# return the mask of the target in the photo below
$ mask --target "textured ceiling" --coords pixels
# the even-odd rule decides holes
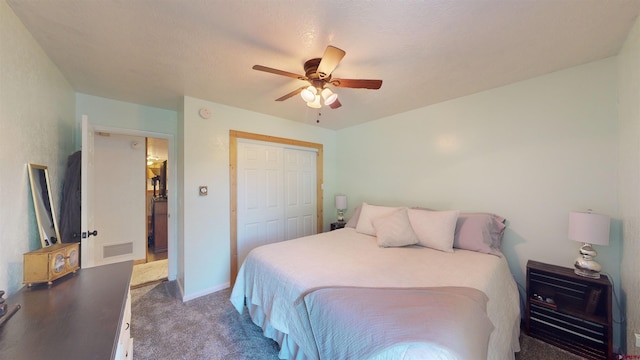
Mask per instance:
[[[511,83],[569,67],[616,55],[640,10],[640,0],[416,0],[394,1],[299,0],[295,1],[165,0],[111,1],[107,0],[7,0],[10,6],[78,92],[151,106],[175,110],[184,95],[297,121],[313,123],[320,119],[319,126],[338,129]],[[273,100],[305,84],[299,80],[252,70],[253,65],[258,64],[304,75],[303,64],[308,59],[322,56],[327,44],[346,50],[346,55],[333,73],[334,77],[356,79],[380,79],[384,81],[381,90],[335,88],[343,107],[334,110],[323,106],[321,112],[308,108],[298,95],[280,103]]]

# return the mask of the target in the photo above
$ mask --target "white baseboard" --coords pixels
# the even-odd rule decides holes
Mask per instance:
[[[180,279],[176,279],[176,282],[178,286],[181,298],[184,299],[184,288],[182,283]],[[184,303],[184,300],[183,301]]]
[[[207,289],[194,293],[186,295],[185,296],[184,291],[182,286],[183,285],[178,282],[183,302],[186,302],[197,298],[203,296],[217,292],[226,289],[230,287],[230,282],[223,283]]]

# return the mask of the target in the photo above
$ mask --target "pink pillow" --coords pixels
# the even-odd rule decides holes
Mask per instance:
[[[431,248],[442,251],[449,252],[453,252],[453,246],[455,229],[457,224],[457,219],[459,215],[459,211],[430,211],[419,209],[409,209],[408,214],[409,220],[414,231],[418,239],[418,245]]]
[[[506,227],[504,223],[505,219],[497,215],[488,213],[460,213],[457,221],[454,239],[453,247],[468,250],[495,255],[501,257],[502,253],[500,249],[503,235]]]
[[[363,202],[361,207],[361,211],[356,228],[356,232],[372,236],[376,236],[376,230],[374,226],[372,221],[376,218],[385,215],[389,214],[394,211],[400,208],[398,207],[394,207],[371,205]]]
[[[373,218],[371,221],[376,233],[377,240],[379,247],[399,247],[416,244],[418,242],[418,238],[412,227],[408,214],[407,208],[400,208],[391,212],[381,216]]]

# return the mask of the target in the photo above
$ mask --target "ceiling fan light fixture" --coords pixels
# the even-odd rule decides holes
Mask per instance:
[[[333,70],[335,70],[345,55],[345,51],[330,45],[326,49],[322,58],[313,58],[304,62],[304,76],[294,73],[260,65],[254,65],[252,69],[307,82],[309,85],[300,87],[275,100],[279,102],[286,100],[299,94],[308,106],[317,109],[325,105],[329,106],[332,110],[342,107],[341,100],[333,91],[325,88],[326,85],[330,85],[343,88],[366,89],[371,89],[378,90],[382,85],[382,80],[364,79],[340,79],[332,77]]]
[[[309,103],[315,101],[315,100],[317,93],[317,89],[313,86],[311,85],[301,91],[301,96],[305,102]]]
[[[320,95],[315,95],[314,100],[309,102],[307,102],[307,106],[311,108],[319,109],[322,106],[320,102]]]
[[[324,88],[321,93],[324,100],[324,104],[326,105],[330,105],[334,103],[338,98],[338,95],[332,91],[328,88]]]

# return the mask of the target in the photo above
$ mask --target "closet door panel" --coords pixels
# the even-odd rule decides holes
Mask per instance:
[[[242,228],[238,230],[238,235],[242,234],[242,241],[237,242],[237,248],[239,264],[243,262],[250,250],[261,245],[262,245],[262,240],[260,237],[259,224],[255,223],[250,224],[244,224]],[[240,236],[237,238],[240,240]]]
[[[282,159],[282,149],[276,147],[240,142],[238,146],[238,235],[238,261],[240,265],[250,250],[261,245],[284,240],[283,170]]]
[[[317,153],[313,151],[309,151],[298,149],[284,149],[285,165],[285,193],[287,197],[285,200],[286,208],[287,227],[285,237],[289,239],[315,234],[316,232],[316,163]]]

